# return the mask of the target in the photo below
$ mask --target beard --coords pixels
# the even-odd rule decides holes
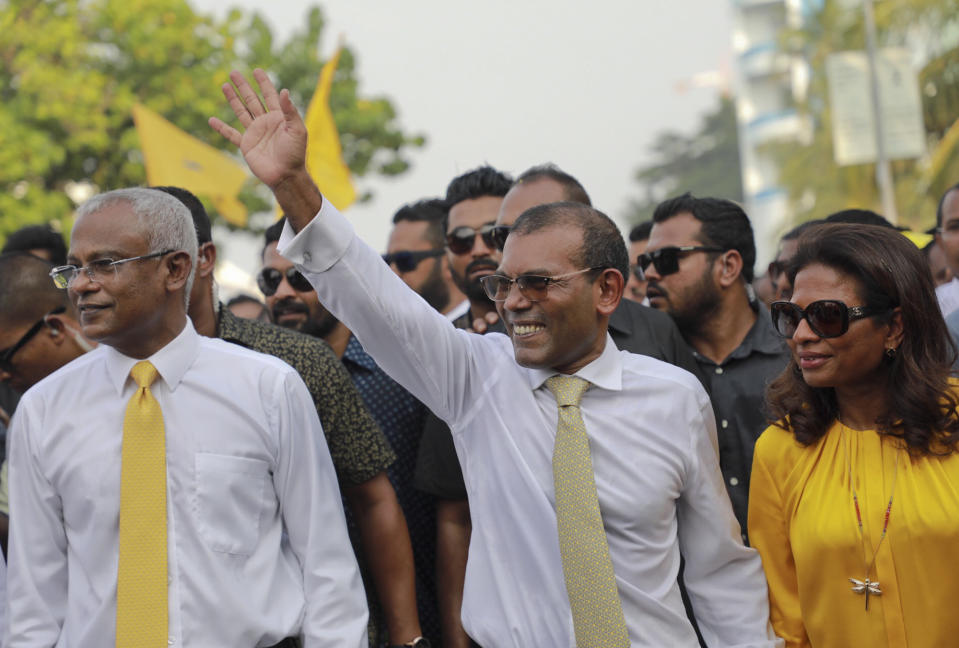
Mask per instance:
[[[436,262],[428,278],[423,282],[417,291],[425,301],[437,311],[442,312],[446,309],[449,304],[450,296],[449,288],[443,278],[442,273],[442,263]]]
[[[668,305],[666,312],[671,316],[680,332],[687,339],[691,336],[696,336],[711,323],[713,314],[719,309],[721,296],[712,281],[710,270],[706,270],[696,282],[689,286],[685,292],[683,303],[677,305],[673,303],[671,296],[667,294]]]
[[[463,275],[458,274],[451,264],[450,269],[454,282],[457,286],[466,296],[470,302],[477,303],[493,303],[486,294],[478,278],[472,281],[468,279],[469,275],[476,269],[485,268],[495,270],[497,266],[496,262],[490,257],[484,257],[473,261],[467,266]]]
[[[315,313],[311,313],[309,307],[302,302],[291,299],[286,299],[275,304],[272,310],[273,321],[278,323],[283,314],[300,313],[307,315],[305,319],[294,324],[280,324],[280,325],[314,337],[323,338],[330,334],[339,322],[330,312],[320,305]]]

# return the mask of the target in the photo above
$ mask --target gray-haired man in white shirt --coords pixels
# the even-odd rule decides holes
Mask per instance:
[[[307,647],[365,647],[367,610],[357,567],[347,534],[336,478],[313,401],[298,374],[282,361],[222,341],[198,336],[185,312],[197,247],[192,218],[181,202],[164,193],[146,189],[127,189],[96,196],[78,209],[67,265],[52,269],[51,277],[69,292],[85,335],[101,346],[54,372],[25,393],[14,417],[10,435],[10,541],[8,646],[143,646],[232,647],[291,646],[301,638]]]
[[[706,394],[691,374],[653,359],[616,351],[606,332],[608,318],[621,298],[628,263],[624,242],[609,219],[588,207],[566,203],[539,207],[523,215],[508,238],[499,272],[483,281],[510,335],[479,336],[456,330],[387,269],[376,253],[356,237],[351,226],[321,195],[305,170],[306,130],[286,91],[278,94],[263,71],[254,72],[266,105],[238,72],[223,90],[244,129],[243,134],[214,117],[210,125],[240,148],[252,171],[273,190],[290,222],[279,247],[311,281],[325,306],[350,326],[379,365],[449,423],[463,469],[474,522],[462,615],[465,629],[480,645],[502,647],[698,646],[685,614],[676,581],[680,551],[686,556],[686,580],[700,627],[709,646],[781,646],[769,629],[766,585],[757,553],[742,544],[718,467],[713,416]],[[573,384],[586,387],[580,401],[566,395]]]

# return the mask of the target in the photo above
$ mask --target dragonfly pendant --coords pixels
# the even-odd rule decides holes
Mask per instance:
[[[868,577],[863,580],[859,580],[852,578],[847,579],[853,584],[851,589],[853,593],[865,595],[865,609],[868,610],[869,595],[881,596],[882,592],[878,581],[871,581]]]

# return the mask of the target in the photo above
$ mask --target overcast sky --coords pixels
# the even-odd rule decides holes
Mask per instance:
[[[326,0],[320,3],[327,21],[322,54],[328,57],[341,33],[356,55],[361,94],[388,97],[397,109],[402,128],[427,135],[427,145],[411,154],[412,170],[395,179],[365,178],[358,185],[375,193],[373,202],[352,207],[348,212],[364,239],[381,251],[385,246],[392,215],[401,204],[443,194],[451,178],[485,162],[514,174],[534,164],[552,161],[581,180],[597,206],[623,225],[629,198],[638,194],[632,176],[637,166],[649,160],[648,148],[657,133],[667,129],[690,132],[717,99],[716,87],[679,88],[699,73],[728,68],[731,53],[730,6],[725,0],[636,1],[500,0],[467,3],[456,0],[406,0],[400,3],[366,0]],[[283,0],[267,4],[257,0],[191,0],[197,9],[222,15],[230,5],[260,9],[281,38],[302,23],[311,1]]]

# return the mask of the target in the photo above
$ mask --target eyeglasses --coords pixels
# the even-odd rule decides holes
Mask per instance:
[[[16,343],[6,349],[0,351],[0,370],[7,372],[13,372],[12,360],[14,355],[32,339],[43,327],[46,323],[47,318],[51,315],[65,312],[65,307],[57,307],[49,312],[42,318],[32,325],[20,338]]]
[[[290,285],[295,291],[302,292],[308,292],[314,290],[313,287],[305,277],[292,265],[283,272],[275,268],[264,268],[257,276],[257,284],[262,293],[267,296],[271,296],[275,294],[284,276]]]
[[[857,307],[849,307],[840,300],[820,300],[809,303],[804,310],[790,301],[775,301],[770,306],[772,322],[775,329],[780,336],[791,339],[796,331],[801,320],[805,319],[813,333],[822,338],[833,338],[841,336],[847,332],[850,322],[884,312],[889,309],[879,309],[861,306]]]
[[[506,240],[512,228],[511,226],[499,225],[501,226],[494,226],[491,232],[491,236],[493,244],[496,248],[501,251],[504,249]]]
[[[474,245],[476,235],[479,234],[487,246],[492,249],[496,249],[496,244],[493,238],[494,225],[491,223],[483,225],[479,228],[473,228],[466,226],[461,226],[456,228],[447,234],[446,241],[448,249],[455,254],[460,255],[468,253],[471,251]]]
[[[662,248],[648,253],[640,254],[637,258],[637,265],[642,274],[639,280],[647,280],[645,273],[651,263],[661,277],[676,273],[679,269],[679,256],[694,252],[724,252],[724,248],[709,246],[672,246]]]
[[[171,249],[158,252],[117,260],[107,258],[94,260],[82,267],[71,265],[57,266],[48,273],[56,286],[61,289],[66,289],[79,275],[82,270],[89,280],[100,284],[116,277],[118,272],[117,267],[122,264],[154,258],[166,255],[176,251]]]
[[[415,270],[421,261],[425,259],[438,257],[444,254],[445,249],[435,249],[423,251],[401,251],[392,253],[384,254],[382,258],[389,265],[395,264],[397,269],[401,273],[406,273]]]
[[[550,285],[571,277],[603,268],[594,267],[554,276],[520,275],[514,279],[503,275],[492,274],[479,279],[487,295],[491,300],[499,302],[505,301],[508,297],[512,284],[516,284],[524,297],[531,302],[538,302],[547,298],[548,289]]]

